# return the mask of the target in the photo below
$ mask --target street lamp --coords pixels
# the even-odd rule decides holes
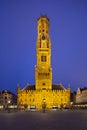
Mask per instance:
[[[46,101],[47,100],[43,99],[43,103],[42,106],[43,112],[45,112],[46,106]]]

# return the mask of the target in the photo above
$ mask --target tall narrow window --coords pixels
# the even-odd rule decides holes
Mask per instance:
[[[40,49],[41,47],[41,40],[40,42]]]
[[[46,62],[46,56],[41,56],[41,60],[42,62]]]
[[[49,43],[47,41],[47,48],[49,48]]]

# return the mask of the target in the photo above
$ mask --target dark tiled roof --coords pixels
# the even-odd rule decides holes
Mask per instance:
[[[87,87],[83,87],[85,88],[80,88],[81,91],[87,90]]]
[[[52,86],[52,90],[64,90],[65,89],[62,84],[53,84]],[[31,85],[29,84],[25,86],[22,90],[35,90],[35,88],[36,90],[35,85]]]
[[[15,96],[16,96],[16,95],[8,90],[4,90],[0,93],[4,94],[5,93],[11,94]]]
[[[27,85],[22,89],[25,90],[35,90],[35,85]]]
[[[65,89],[62,84],[52,84],[52,90],[64,90]]]
[[[7,93],[11,94],[11,92],[7,90],[2,90],[2,95],[3,93]]]

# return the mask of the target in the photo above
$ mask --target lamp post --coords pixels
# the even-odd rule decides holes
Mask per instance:
[[[46,101],[47,100],[43,99],[43,103],[42,106],[43,112],[45,112],[46,106]]]
[[[12,101],[8,100],[8,112],[9,114],[10,110],[9,106],[11,102]]]

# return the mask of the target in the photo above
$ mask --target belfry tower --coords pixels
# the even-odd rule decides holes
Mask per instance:
[[[27,109],[41,109],[45,110],[45,108],[48,109],[62,108],[66,107],[70,105],[70,87],[66,89],[64,87],[62,84],[52,84],[52,76],[51,59],[51,45],[49,33],[49,24],[50,22],[47,16],[45,16],[41,15],[37,20],[37,33],[36,50],[36,55],[37,61],[36,59],[35,74],[35,79],[36,83],[33,85],[27,84],[22,90],[19,86],[18,89],[18,96],[17,101],[19,109],[23,109],[26,104],[28,106]]]
[[[35,69],[35,75],[36,85],[36,89],[52,89],[52,75],[51,60],[51,45],[49,33],[49,22],[50,22],[48,18],[46,17],[48,16],[40,16],[37,21],[37,33],[38,31],[36,46],[36,51],[37,61]]]

